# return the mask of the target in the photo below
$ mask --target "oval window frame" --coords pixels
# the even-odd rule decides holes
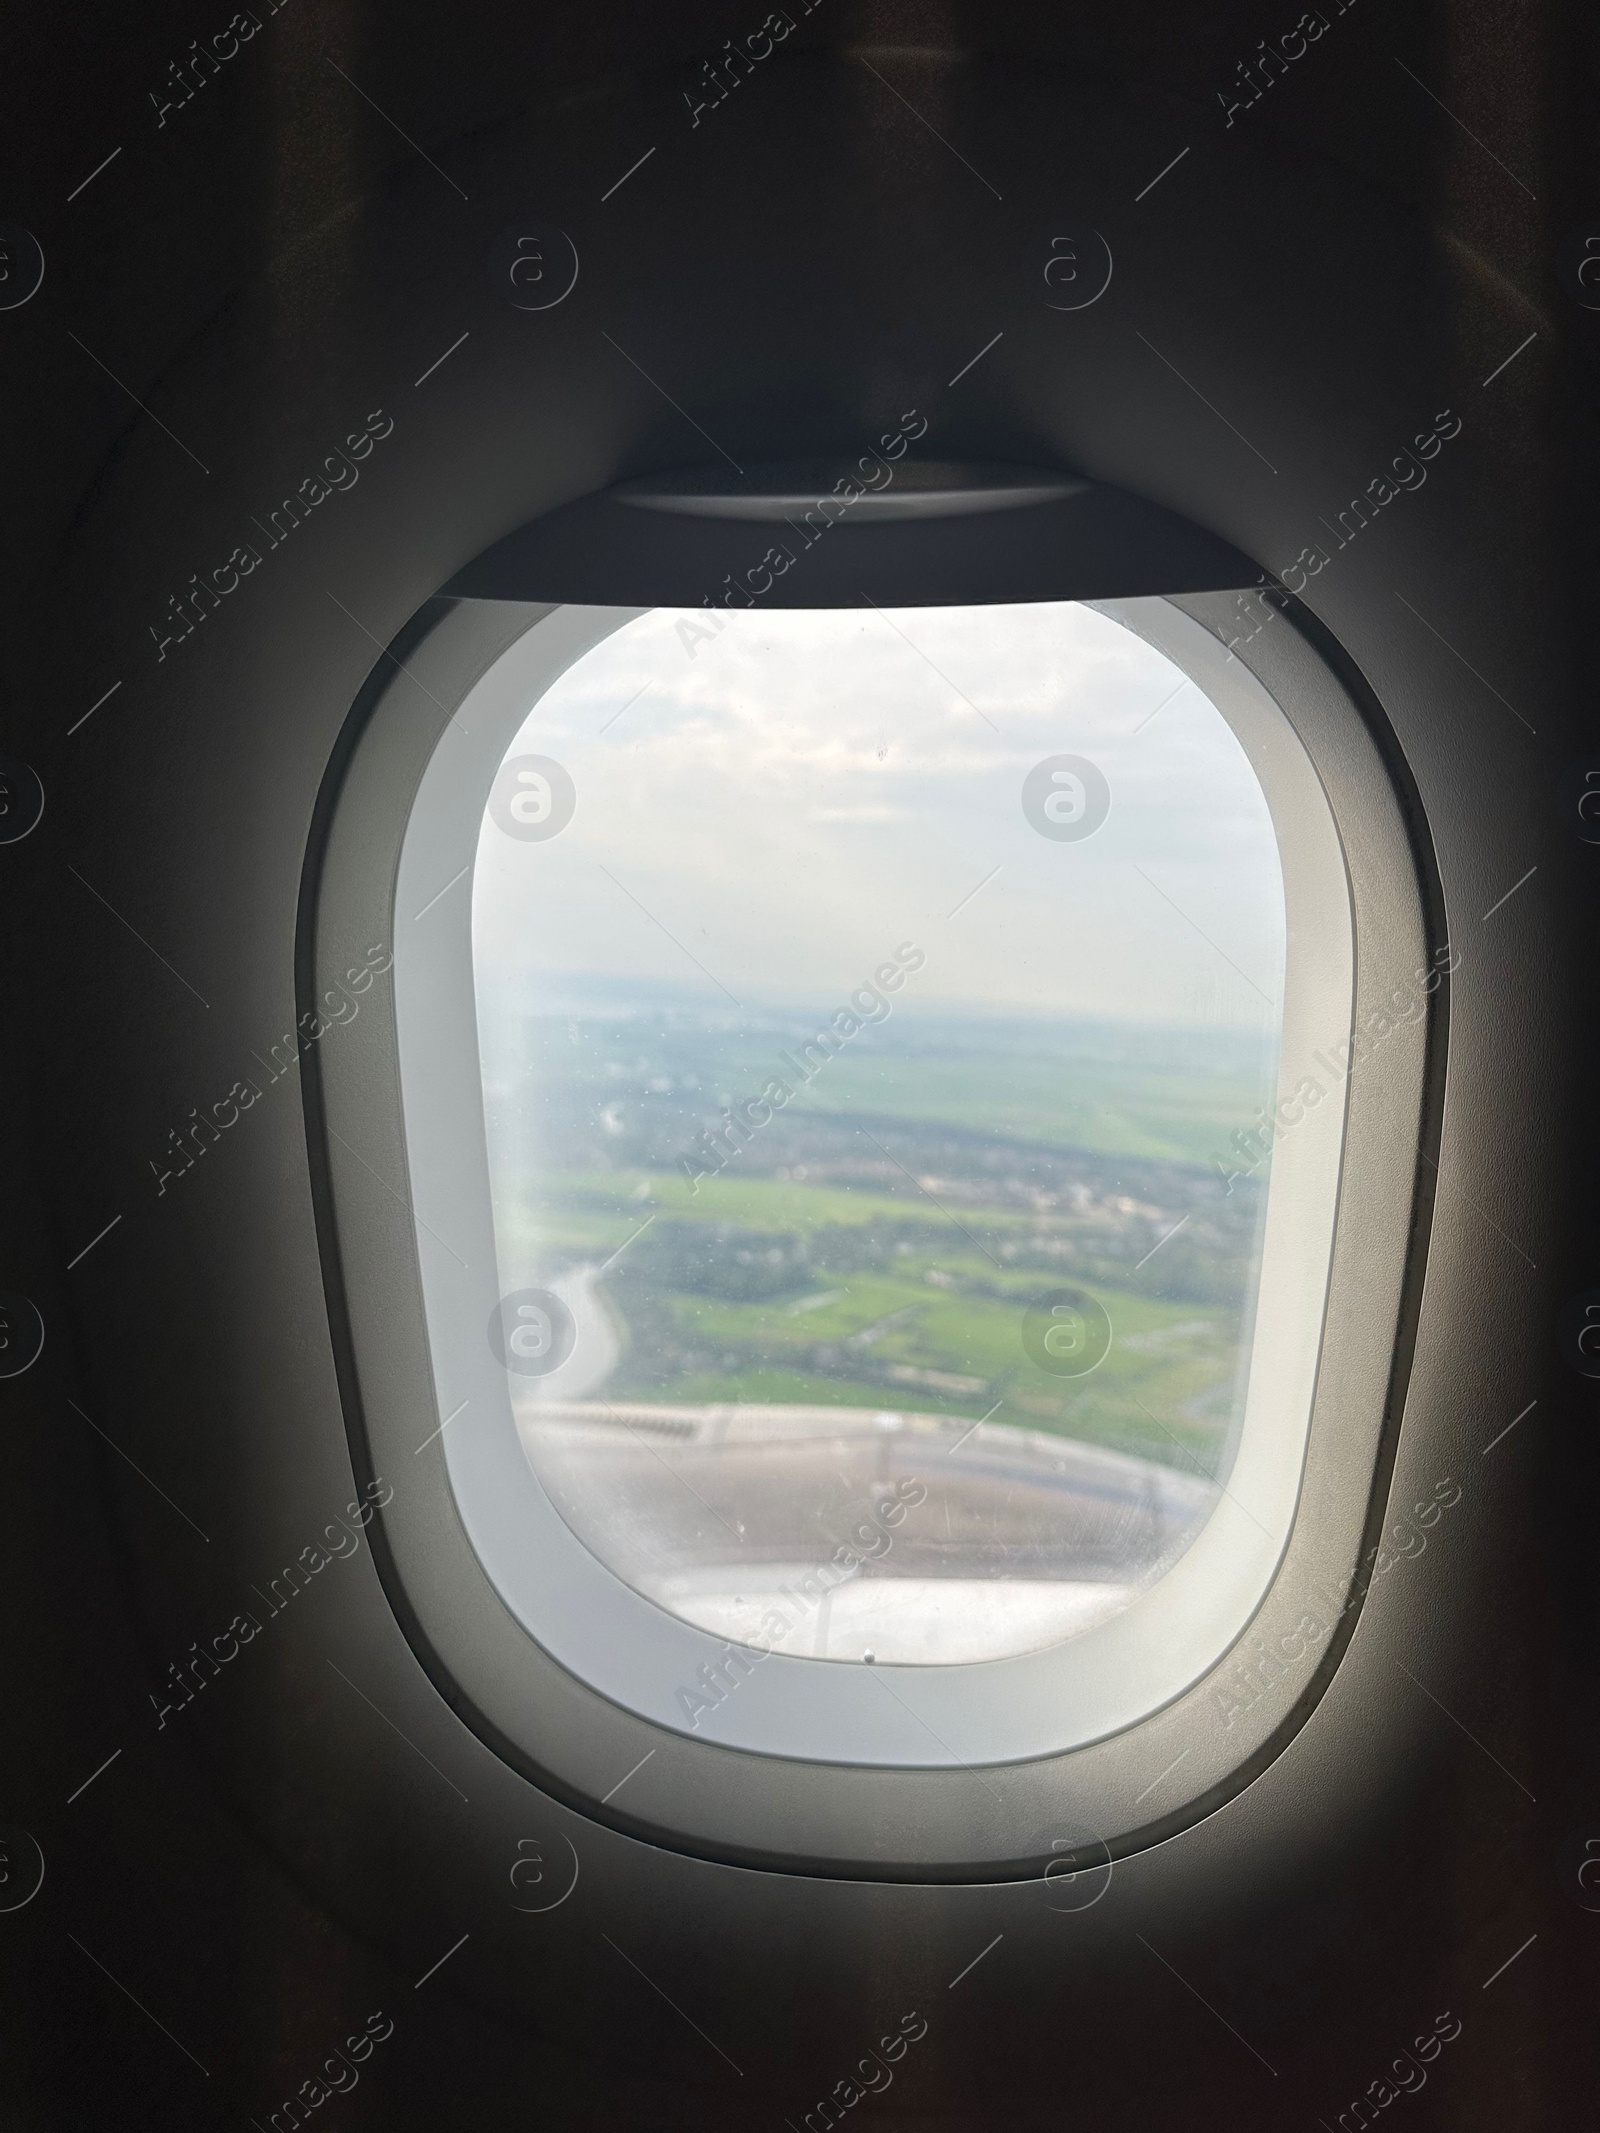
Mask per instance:
[[[1081,1748],[1145,1720],[1208,1671],[1244,1630],[1270,1583],[1293,1521],[1315,1381],[1343,1139],[1344,1101],[1314,1105],[1274,1151],[1243,1428],[1227,1483],[1205,1525],[1169,1572],[1109,1621],[1034,1652],[957,1664],[853,1667],[781,1650],[739,1668],[738,1648],[638,1594],[586,1547],[540,1483],[517,1435],[506,1370],[485,1335],[499,1304],[477,1028],[470,889],[489,790],[537,701],[586,654],[647,610],[560,606],[500,655],[462,700],[422,776],[397,862],[393,986],[412,1204],[444,1458],[458,1515],[495,1586],[531,1636],[589,1687],[654,1724],[750,1753],[823,1763],[934,1769],[1013,1763]],[[1344,1036],[1352,1016],[1354,931],[1343,853],[1323,789],[1303,745],[1264,686],[1195,622],[1162,600],[1097,603],[1098,609],[1172,658],[1229,723],[1262,787],[1278,836],[1288,938],[1278,1101],[1286,1101],[1312,1051]],[[720,1676],[738,1685],[710,1708],[704,1685]]]
[[[1079,1747],[1030,1752],[1010,1762],[946,1756],[942,1767],[843,1763],[714,1743],[634,1713],[557,1661],[522,1625],[481,1566],[427,1439],[437,1434],[415,1227],[384,1175],[403,1177],[408,1160],[395,1021],[388,994],[309,1065],[308,1120],[330,1304],[357,1467],[404,1478],[380,1521],[379,1556],[390,1598],[436,1684],[510,1762],[574,1806],[698,1854],[802,1870],[917,1879],[991,1878],[1037,1870],[1064,1828],[1121,1852],[1192,1818],[1246,1780],[1297,1724],[1336,1663],[1360,1601],[1333,1608],[1318,1637],[1303,1629],[1315,1595],[1348,1589],[1390,1457],[1423,1232],[1412,1218],[1443,1033],[1443,987],[1387,1047],[1383,1076],[1351,1076],[1322,1348],[1295,1519],[1260,1604],[1223,1655],[1162,1705]],[[428,603],[374,673],[329,774],[308,860],[302,923],[301,991],[308,1002],[392,926],[401,842],[430,758],[455,709],[509,647],[558,610],[547,603],[445,598]],[[1355,922],[1355,1021],[1428,960],[1426,875],[1373,726],[1380,715],[1313,622],[1282,596],[1264,642],[1224,653],[1261,680],[1306,747],[1346,851]],[[1168,602],[1217,645],[1233,636],[1235,597],[1207,592]],[[607,1798],[643,1756],[652,1775],[618,1802]]]

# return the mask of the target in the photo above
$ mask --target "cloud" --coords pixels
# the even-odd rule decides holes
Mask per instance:
[[[572,775],[580,798],[571,826],[549,843],[517,843],[486,823],[474,885],[475,950],[482,973],[521,989],[555,973],[703,984],[699,964],[739,998],[771,1002],[830,993],[912,937],[928,952],[918,999],[944,1007],[1259,1028],[1271,1016],[1236,964],[1274,999],[1281,991],[1284,910],[1275,832],[1255,775],[1222,715],[1161,654],[1093,609],[1058,603],[1013,607],[740,613],[690,661],[667,609],[640,616],[586,655],[537,704],[508,752],[554,755]],[[1052,753],[1088,755],[1111,783],[1111,815],[1091,839],[1061,844],[1037,836],[1020,811],[1022,778]]]

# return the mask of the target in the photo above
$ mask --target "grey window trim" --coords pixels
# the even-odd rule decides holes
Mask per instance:
[[[507,1375],[484,1334],[499,1301],[477,1041],[470,890],[487,795],[513,738],[543,694],[587,651],[637,617],[638,609],[564,606],[539,620],[463,698],[419,785],[397,868],[393,977],[409,1164],[439,1416],[455,1422],[439,1440],[459,1515],[492,1578],[530,1634],[582,1680],[654,1723],[757,1753],[821,1762],[932,1768],[1011,1763],[1084,1746],[1146,1718],[1202,1676],[1260,1604],[1293,1519],[1320,1344],[1344,1118],[1343,1088],[1308,1110],[1274,1153],[1246,1419],[1230,1477],[1204,1528],[1169,1572],[1112,1619],[1060,1643],[1012,1657],[944,1666],[843,1667],[783,1649],[740,1676],[737,1690],[689,1723],[681,1705],[727,1657],[728,1643],[639,1596],[584,1546],[539,1482],[518,1438]],[[1278,834],[1291,940],[1283,1007],[1283,1097],[1307,1070],[1315,1047],[1335,1044],[1350,1030],[1353,942],[1348,887],[1338,836],[1311,761],[1268,691],[1195,622],[1161,599],[1104,604],[1102,611],[1152,642],[1195,678],[1232,726],[1265,789]]]
[[[914,1879],[990,1879],[1036,1869],[1065,1829],[1121,1852],[1190,1820],[1247,1779],[1309,1708],[1346,1638],[1360,1600],[1339,1612],[1338,1593],[1355,1571],[1391,1451],[1384,1436],[1408,1277],[1424,1097],[1442,1029],[1443,988],[1384,1045],[1382,1068],[1353,1074],[1321,1367],[1296,1522],[1268,1593],[1233,1651],[1163,1709],[1094,1744],[989,1769],[902,1769],[805,1762],[691,1740],[621,1709],[560,1666],[520,1627],[473,1555],[443,1479],[443,1461],[415,1448],[437,1430],[413,1227],[388,1183],[408,1172],[389,995],[316,1055],[312,1137],[330,1292],[359,1462],[397,1480],[382,1530],[388,1590],[437,1683],[506,1756],[568,1803],[692,1852],[813,1871]],[[348,751],[332,771],[308,868],[303,976],[308,996],[388,934],[400,837],[445,715],[496,656],[550,609],[540,604],[436,601],[359,708]],[[1431,945],[1407,820],[1358,703],[1284,602],[1260,642],[1236,651],[1282,705],[1315,762],[1345,843],[1355,912],[1357,1021],[1425,965]],[[1229,635],[1236,607],[1228,595],[1199,595],[1178,603],[1219,639]],[[648,1770],[614,1806],[599,1804],[619,1777],[653,1749]],[[1310,1610],[1325,1624],[1319,1639],[1295,1627]]]

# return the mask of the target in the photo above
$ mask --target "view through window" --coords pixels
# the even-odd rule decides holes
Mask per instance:
[[[959,609],[644,614],[597,645],[533,705],[494,782],[473,876],[474,969],[502,1304],[494,1327],[525,1453],[578,1538],[635,1591],[722,1639],[792,1655],[858,1663],[954,1663],[1037,1650],[1109,1619],[1176,1562],[1214,1507],[1242,1421],[1269,1169],[1254,1131],[1275,1100],[1285,944],[1283,884],[1274,827],[1256,775],[1224,716],[1166,657],[1105,614],[1067,603]]]

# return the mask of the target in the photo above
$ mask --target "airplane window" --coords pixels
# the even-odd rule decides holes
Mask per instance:
[[[463,678],[417,772],[392,885],[394,1033],[434,1412],[412,1454],[515,1620],[570,1674],[650,1722],[770,1755],[906,1767],[1057,1753],[1133,1725],[1203,1676],[1257,1612],[1289,1540],[1305,1471],[1341,1172],[1355,974],[1349,882],[1328,793],[1287,711],[1211,628],[1162,597],[1108,602],[724,612],[460,600],[447,624]]]
[[[921,1667],[995,1660],[1064,1643],[1111,1621],[1172,1572],[1223,1500],[1244,1428],[1271,1186],[1285,981],[1285,879],[1268,795],[1229,719],[1180,666],[1108,613],[1059,602],[1021,607],[639,614],[586,651],[527,710],[488,791],[471,883],[472,958],[499,1300],[491,1327],[523,1453],[572,1535],[634,1593],[735,1649],[823,1661]],[[712,1693],[691,1680],[677,1701],[691,1725]]]

